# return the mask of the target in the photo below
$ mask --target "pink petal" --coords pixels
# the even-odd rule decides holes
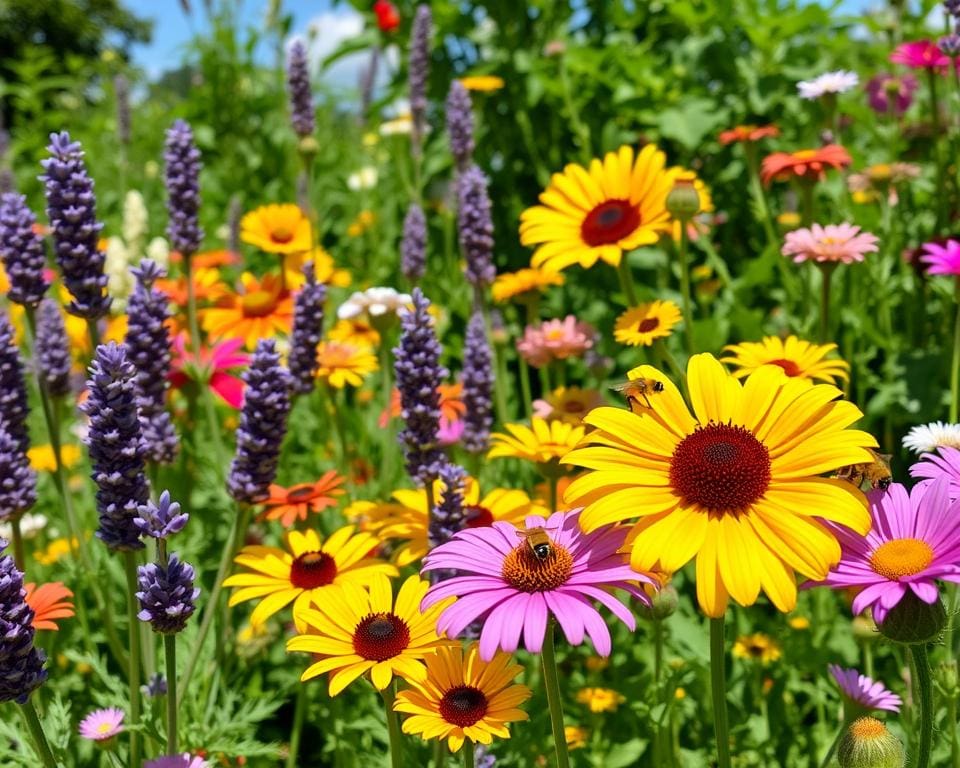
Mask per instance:
[[[918,598],[928,604],[936,603],[939,593],[935,585],[928,581],[920,581],[909,583],[910,588]]]
[[[233,408],[238,409],[242,407],[243,401],[244,384],[242,380],[236,377],[220,372],[214,372],[211,377],[209,384],[212,390],[225,402]]]
[[[576,600],[560,592],[545,592],[543,595],[548,607],[557,619],[570,645],[579,645],[583,642],[584,632],[583,621],[581,617],[582,607]]]
[[[541,593],[532,593],[527,603],[524,624],[524,645],[528,652],[537,653],[541,651],[545,635],[548,613],[546,603]]]

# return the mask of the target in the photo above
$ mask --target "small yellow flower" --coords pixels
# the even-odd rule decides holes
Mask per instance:
[[[788,624],[792,629],[800,631],[809,629],[811,625],[810,620],[804,616],[794,616],[789,619]]]
[[[365,315],[361,315],[354,318],[339,320],[329,332],[328,336],[330,340],[361,347],[376,347],[380,340],[380,334],[373,326]]]
[[[579,726],[564,726],[564,733],[565,739],[568,749],[572,750],[582,748],[586,746],[589,735],[589,730]]]
[[[366,376],[378,369],[377,357],[368,348],[334,341],[321,342],[318,348],[319,367],[316,376],[333,388],[341,389],[347,386],[361,387]]]
[[[579,703],[587,705],[592,713],[615,712],[619,705],[625,701],[625,697],[617,691],[611,689],[598,687],[586,687],[577,692],[576,699]]]
[[[504,79],[498,76],[490,75],[476,75],[459,78],[459,81],[467,91],[486,92],[492,92],[503,88],[505,84]]]
[[[542,467],[549,464],[559,464],[560,458],[576,447],[585,434],[585,428],[560,421],[548,421],[534,416],[530,428],[523,424],[509,423],[504,426],[509,434],[495,433],[491,435],[491,447],[486,458],[510,457],[518,458],[536,463]]]
[[[657,300],[631,308],[620,315],[615,324],[614,337],[620,343],[632,346],[651,346],[656,339],[668,337],[671,333],[674,326],[679,323],[682,317],[679,307],[673,302],[668,300]]]
[[[262,206],[244,215],[241,221],[241,240],[268,253],[279,254],[290,254],[301,253],[311,249],[311,229],[309,220],[303,213],[298,205],[288,204],[273,204]]]
[[[561,273],[545,269],[533,268],[526,268],[510,273],[502,273],[497,276],[491,289],[494,300],[498,303],[503,303],[511,299],[523,301],[533,298],[544,292],[551,286],[559,286],[564,284],[565,280]]]
[[[53,449],[50,443],[30,448],[27,453],[31,468],[38,472],[56,472],[56,464]],[[72,468],[79,462],[81,455],[80,447],[72,444],[61,445],[61,460],[66,468]]]
[[[674,698],[677,700],[683,700],[686,696],[686,690],[682,687],[677,687],[674,692]]]
[[[351,237],[359,237],[372,227],[376,220],[376,216],[372,211],[366,210],[362,210],[355,218],[347,228],[347,235]]]
[[[35,552],[33,556],[35,561],[41,565],[48,566],[58,563],[65,555],[78,548],[79,541],[75,538],[71,541],[66,538],[59,538],[50,542],[45,549]]]
[[[801,222],[801,218],[798,212],[791,211],[787,211],[777,215],[777,223],[782,227],[786,229],[793,229],[799,226]]]
[[[762,633],[753,634],[739,637],[736,641],[733,648],[733,655],[738,658],[758,661],[765,666],[781,658],[782,652],[778,643],[772,638]]]
[[[727,355],[720,360],[735,367],[734,376],[739,379],[745,378],[763,365],[775,365],[781,368],[788,377],[814,382],[820,381],[836,385],[838,379],[848,380],[849,365],[843,359],[826,357],[838,347],[833,343],[820,345],[805,341],[793,335],[783,339],[771,335],[758,342],[745,342],[735,345],[728,345],[723,349]]]

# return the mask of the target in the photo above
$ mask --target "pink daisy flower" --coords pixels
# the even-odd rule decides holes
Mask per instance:
[[[933,275],[947,275],[960,276],[960,242],[949,238],[944,245],[933,242],[927,243],[922,246],[923,254],[920,260],[927,264],[927,273]]]
[[[913,69],[932,69],[943,72],[950,64],[952,60],[932,40],[921,40],[900,44],[889,56],[890,62],[902,64]]]
[[[580,322],[571,314],[562,320],[556,319],[545,321],[540,327],[528,326],[523,337],[517,344],[518,351],[531,366],[540,367],[548,364],[554,360],[580,356],[594,345],[595,329],[588,324]]]
[[[173,340],[171,367],[168,379],[173,388],[180,388],[191,382],[208,386],[223,402],[238,410],[243,404],[243,381],[237,376],[232,374],[233,370],[246,366],[249,361],[249,356],[239,351],[243,346],[243,339],[231,339],[206,348],[201,347],[197,356],[189,351],[185,334],[180,334]]]
[[[949,484],[949,494],[952,500],[960,500],[960,449],[948,446],[939,446],[934,452],[926,453],[921,456],[921,461],[914,463],[909,469],[911,476],[923,479],[922,485],[928,484],[939,479],[945,479]]]
[[[82,720],[79,725],[79,733],[84,738],[96,741],[106,741],[124,731],[123,722],[125,715],[124,711],[117,708],[107,708],[93,711]]]
[[[809,228],[803,228],[787,233],[781,253],[785,256],[793,256],[794,262],[799,263],[808,260],[819,262],[841,262],[846,264],[863,261],[865,254],[878,251],[878,237],[868,232],[861,232],[860,227],[847,223],[826,226],[814,224]]]
[[[191,756],[188,752],[181,755],[164,756],[145,762],[143,768],[208,768],[208,763],[200,757]]]
[[[901,697],[888,690],[882,683],[878,682],[854,669],[845,669],[831,663],[828,667],[830,673],[840,688],[846,704],[852,704],[860,709],[899,712],[903,703]]]
[[[938,598],[937,579],[960,582],[960,528],[954,524],[960,513],[960,501],[951,502],[949,495],[949,480],[942,478],[929,484],[915,486],[910,495],[902,484],[894,483],[885,491],[874,491],[868,494],[873,529],[864,537],[840,526],[830,526],[842,549],[841,560],[821,584],[840,589],[852,588],[860,590],[853,601],[852,610],[856,615],[871,606],[875,622],[882,623],[890,609],[897,605],[909,589],[922,601],[932,605]]]
[[[425,558],[423,571],[454,570],[461,574],[445,580],[431,588],[423,600],[422,610],[452,595],[459,599],[440,614],[436,629],[454,638],[479,618],[483,623],[480,639],[480,657],[491,661],[499,647],[509,653],[517,650],[522,633],[525,648],[535,654],[541,650],[549,617],[554,615],[570,644],[579,646],[587,634],[599,654],[606,657],[611,651],[611,638],[604,619],[591,601],[597,600],[632,630],[636,624],[631,611],[610,592],[619,588],[649,605],[640,583],[654,585],[655,580],[630,568],[626,555],[621,554],[629,528],[611,525],[584,535],[579,526],[580,509],[552,514],[549,518],[532,515],[525,519],[526,531],[542,528],[549,539],[546,550],[538,553],[515,525],[498,521],[488,527],[468,529],[457,533],[451,541],[432,550]]]

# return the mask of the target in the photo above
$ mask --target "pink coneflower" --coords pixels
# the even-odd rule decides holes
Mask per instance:
[[[951,58],[940,49],[937,44],[929,40],[921,40],[900,44],[889,56],[890,62],[902,64],[913,69],[924,69],[944,72],[951,62]]]
[[[831,663],[828,667],[830,673],[840,688],[846,703],[851,704],[861,709],[899,712],[903,702],[901,697],[888,690],[882,683],[878,682],[854,669],[846,669]]]
[[[873,491],[868,496],[873,527],[865,537],[840,526],[830,525],[842,548],[841,560],[821,584],[841,589],[852,588],[859,590],[852,604],[853,613],[858,614],[871,606],[875,622],[881,624],[890,610],[910,591],[925,603],[932,604],[938,599],[937,579],[960,582],[960,528],[954,523],[960,514],[960,501],[950,502],[948,479],[942,478],[929,484],[916,486],[909,495],[903,484],[894,483],[885,491]]]
[[[960,242],[949,238],[944,245],[933,242],[925,243],[922,247],[923,253],[920,258],[922,262],[928,265],[926,270],[928,274],[937,275],[947,275],[960,276]]]
[[[84,718],[79,725],[79,733],[84,738],[96,741],[106,741],[116,736],[124,730],[123,723],[125,715],[123,710],[113,707],[93,711]]]
[[[878,251],[878,238],[871,233],[861,232],[860,227],[847,223],[836,225],[825,225],[814,224],[809,228],[802,228],[786,234],[785,243],[781,251],[784,256],[793,256],[793,260],[798,263],[808,260],[819,262],[836,262],[849,263],[863,261],[865,253]]]
[[[875,111],[881,114],[888,114],[892,111],[898,116],[904,114],[912,103],[914,94],[918,87],[918,81],[913,75],[907,74],[900,76],[889,73],[882,73],[873,77],[866,85],[866,90],[870,107]]]
[[[913,464],[909,469],[911,476],[922,479],[926,484],[942,479],[946,479],[950,485],[949,491],[951,499],[960,499],[960,450],[947,445],[940,445],[935,451],[923,454],[920,461]]]
[[[562,320],[556,319],[543,322],[540,327],[528,326],[523,337],[517,344],[518,351],[530,365],[541,367],[557,359],[580,356],[594,345],[595,330],[589,324],[580,322],[571,314]]]
[[[529,516],[524,523],[527,531],[543,527],[550,541],[545,550],[536,553],[530,543],[511,523],[497,522],[488,527],[468,529],[457,533],[451,541],[432,550],[425,558],[423,571],[455,569],[460,575],[445,580],[430,589],[423,601],[423,610],[453,594],[459,599],[441,614],[436,628],[454,638],[479,618],[483,623],[480,638],[480,657],[491,660],[499,647],[510,653],[519,647],[521,633],[526,650],[540,653],[549,616],[554,615],[571,645],[582,644],[586,632],[600,656],[610,655],[611,638],[604,619],[590,601],[598,600],[633,631],[636,622],[627,607],[610,592],[620,588],[648,605],[649,601],[639,584],[656,585],[655,579],[633,570],[621,552],[629,529],[618,526],[605,526],[589,534],[581,533],[578,510],[553,513],[549,518]]]
[[[243,380],[229,372],[235,369],[244,367],[249,363],[249,356],[239,351],[244,345],[243,339],[230,339],[208,348],[201,348],[196,356],[187,349],[186,335],[180,334],[174,340],[171,368],[168,378],[173,388],[181,388],[189,381],[208,386],[219,398],[232,407],[239,409],[243,401]]]
[[[188,753],[183,753],[182,755],[164,756],[145,762],[143,768],[208,768],[208,764],[203,758],[193,756]]]

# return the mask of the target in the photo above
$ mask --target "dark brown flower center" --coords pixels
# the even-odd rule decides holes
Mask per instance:
[[[494,521],[494,517],[489,509],[480,505],[469,505],[465,507],[466,519],[466,527],[471,528],[490,527]]]
[[[562,406],[563,411],[568,414],[578,414],[585,413],[587,410],[586,403],[583,401],[572,399],[564,402]]]
[[[440,702],[439,709],[441,715],[445,721],[463,728],[471,726],[481,720],[487,712],[488,704],[486,695],[480,690],[472,686],[460,685],[447,690]],[[469,744],[467,748],[473,748]]]
[[[739,426],[711,423],[697,429],[678,444],[671,459],[670,477],[671,485],[687,505],[697,505],[711,512],[724,513],[735,513],[745,510],[764,495],[771,478],[771,464],[768,449],[750,430]]]
[[[333,557],[323,552],[307,552],[296,558],[291,565],[290,581],[293,586],[303,589],[312,589],[332,584],[337,574],[337,568]]]
[[[543,558],[538,557],[531,549],[529,542],[523,542],[505,557],[502,567],[502,579],[518,590],[529,593],[551,591],[563,585],[571,577],[573,565],[573,557],[566,548],[553,542],[549,543],[549,554]]]
[[[354,631],[353,646],[356,653],[366,660],[383,661],[397,656],[408,647],[410,640],[410,631],[405,621],[392,613],[375,613],[363,618]]]
[[[607,200],[593,208],[587,215],[581,226],[581,237],[586,244],[592,247],[615,243],[628,236],[637,229],[641,222],[639,210],[627,200],[619,199]]]
[[[243,296],[241,303],[243,314],[248,317],[261,317],[270,315],[275,309],[277,305],[277,296],[270,292],[262,290],[257,290]]]
[[[655,317],[646,317],[638,324],[637,331],[643,333],[650,332],[656,329],[659,325],[659,318]]]
[[[294,232],[284,227],[276,227],[270,232],[271,239],[275,242],[281,244],[285,244],[293,240]]]
[[[777,359],[769,362],[770,364],[778,366],[783,369],[787,376],[791,377],[795,377],[803,374],[800,368],[795,361],[784,359]]]
[[[304,503],[310,501],[317,496],[314,485],[309,484],[302,484],[289,488],[286,494],[286,499],[288,503]]]

